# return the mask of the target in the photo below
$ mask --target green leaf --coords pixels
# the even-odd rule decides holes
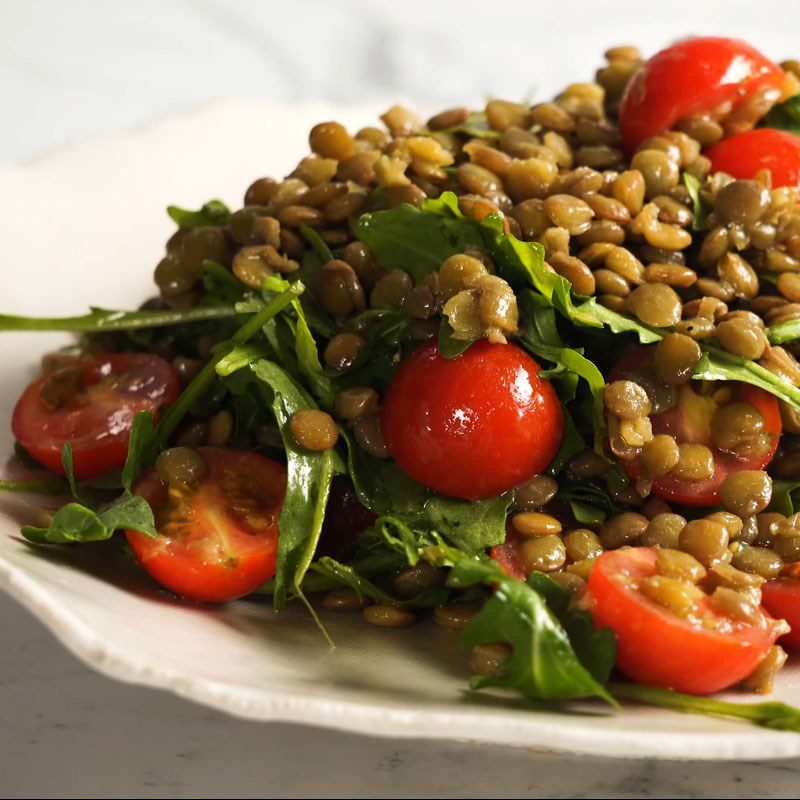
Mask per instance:
[[[26,492],[38,494],[48,494],[59,495],[66,494],[70,491],[70,487],[68,483],[65,479],[58,476],[47,476],[42,478],[28,479],[0,479],[0,491]]]
[[[800,389],[791,384],[758,364],[718,349],[706,346],[704,352],[693,373],[693,379],[741,381],[758,387],[785,401],[794,407],[800,409]]]
[[[652,328],[630,317],[602,306],[593,298],[580,307],[583,313],[590,315],[599,323],[606,327],[614,333],[634,333],[641,344],[655,343],[663,339],[667,332]]]
[[[775,128],[792,132],[800,136],[800,94],[791,97],[785,101],[775,105],[759,124],[759,127]]]
[[[611,630],[595,628],[590,612],[572,607],[570,594],[544,573],[533,571],[526,581],[545,601],[553,614],[557,617],[567,634],[571,645],[581,663],[599,683],[606,683],[616,660],[617,646],[616,638]]]
[[[669,689],[630,683],[610,683],[609,688],[615,697],[632,700],[636,702],[682,712],[718,717],[740,719],[768,729],[794,732],[800,732],[800,709],[781,702],[736,703],[680,693]]]
[[[545,471],[548,475],[555,476],[559,475],[568,462],[576,455],[586,449],[586,443],[577,428],[571,413],[564,407],[564,431],[559,449],[550,464]]]
[[[128,452],[121,476],[122,486],[129,491],[144,469],[154,461],[158,453],[155,423],[152,411],[141,411],[134,416],[128,446]]]
[[[217,199],[204,203],[200,209],[196,211],[189,210],[173,205],[168,206],[167,212],[171,219],[177,223],[179,227],[185,229],[208,226],[221,226],[227,224],[231,216],[231,212],[225,203]]]
[[[462,500],[441,495],[433,495],[423,506],[422,513],[418,519],[416,514],[411,515],[416,519],[418,524],[437,532],[451,545],[470,555],[483,552],[488,548],[502,543],[505,539],[505,525],[507,514],[513,500],[513,492],[509,491],[497,497],[473,501]]]
[[[708,217],[712,210],[703,197],[701,192],[702,186],[701,181],[695,176],[685,171],[682,175],[682,179],[692,201],[693,207],[693,216],[692,229],[695,231],[702,231],[708,229]]]
[[[488,140],[495,140],[500,138],[500,132],[492,129],[489,125],[485,113],[481,112],[472,112],[465,122],[439,130],[438,133],[453,134],[458,134],[466,136],[470,138],[476,138]]]
[[[790,319],[767,328],[767,337],[771,345],[780,345],[800,339],[800,319]],[[759,275],[763,278],[765,276]]]
[[[269,388],[268,398],[285,446],[288,472],[286,493],[279,519],[279,539],[274,604],[277,610],[284,609],[288,591],[302,597],[301,582],[312,561],[320,535],[332,479],[337,467],[335,450],[307,451],[296,442],[289,427],[290,418],[296,412],[316,407],[305,391],[298,387],[288,374],[273,362],[262,360],[250,366],[255,377]]]
[[[324,557],[310,565],[310,570],[319,574],[331,578],[335,586],[345,586],[353,589],[361,600],[366,597],[378,602],[393,605],[402,605],[406,602],[401,600],[386,592],[366,578],[361,576],[352,566],[344,565],[332,558]]]
[[[441,207],[442,200],[438,206],[427,205],[422,210],[407,204],[401,204],[392,209],[361,215],[356,226],[356,234],[360,240],[369,246],[381,267],[387,270],[398,268],[407,271],[416,280],[431,272],[438,270],[444,260],[451,256],[483,244],[483,239],[476,224],[466,222],[462,219],[438,213],[432,209]]]
[[[438,337],[438,350],[439,354],[448,359],[452,359],[458,357],[470,347],[477,339],[473,338],[463,339],[455,338],[453,329],[446,316],[443,315],[440,322]]]
[[[301,225],[298,229],[300,233],[306,240],[311,247],[313,252],[323,265],[334,258],[333,254],[328,246],[316,230],[305,225]]]
[[[493,595],[462,632],[461,643],[466,647],[502,642],[511,645],[512,653],[499,676],[472,676],[471,685],[474,689],[493,686],[516,690],[527,698],[549,700],[566,700],[598,696],[615,706],[615,702],[603,686],[579,660],[565,631],[540,595],[526,583],[505,575],[493,562],[475,561],[463,559],[454,565],[447,584],[455,588],[464,588],[478,583],[496,587]]]
[[[26,526],[22,528],[22,535],[31,542],[39,544],[60,544],[94,542],[108,539],[118,530],[130,529],[139,531],[151,537],[156,536],[152,511],[144,499],[126,492],[123,496],[98,512],[76,502],[66,504],[56,512],[48,528],[41,528]]]
[[[201,302],[202,306],[232,306],[243,299],[244,295],[248,288],[234,276],[230,269],[212,260],[206,260],[203,264],[203,273],[202,277],[204,292]]]
[[[768,510],[774,512],[780,513],[786,516],[790,516],[800,510],[800,482],[777,479],[773,479],[772,494],[772,498]]]
[[[234,306],[220,306],[218,307],[197,307],[189,310],[179,311],[167,309],[154,311],[127,311],[92,308],[88,315],[56,318],[40,318],[0,314],[0,332],[15,331],[32,331],[40,332],[59,331],[75,333],[90,333],[138,330],[188,324],[194,322],[228,318],[237,315]]]

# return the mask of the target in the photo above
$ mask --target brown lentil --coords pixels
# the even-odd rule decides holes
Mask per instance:
[[[699,345],[690,337],[680,333],[671,333],[664,337],[655,348],[653,359],[653,369],[660,380],[669,385],[681,385],[690,381],[695,367],[701,358],[702,352]]]
[[[551,572],[558,570],[563,566],[566,560],[566,550],[562,540],[558,535],[550,534],[546,535],[540,535],[524,539],[519,547],[520,558],[526,573],[534,571]]]
[[[369,454],[377,458],[384,458],[388,457],[388,450],[385,443],[381,429],[379,415],[368,415],[355,420],[353,431],[357,442],[362,449]]]
[[[702,564],[708,566],[723,556],[728,546],[729,538],[726,528],[717,522],[705,519],[697,519],[688,522],[680,533],[679,540],[679,549],[695,557]]]
[[[743,470],[729,474],[720,487],[720,498],[726,509],[742,517],[753,515],[766,509],[772,497],[772,480],[766,472],[759,470]]]
[[[599,537],[604,547],[609,548],[616,548],[631,543],[640,537],[650,524],[646,517],[634,512],[625,512],[611,517],[600,527]]]
[[[514,507],[519,511],[529,511],[540,509],[554,498],[558,491],[558,483],[554,478],[544,475],[537,475],[515,489]]]
[[[766,579],[771,579],[779,575],[783,565],[781,558],[772,550],[764,546],[743,545],[733,556],[731,564],[739,570],[760,575]]]
[[[471,620],[480,609],[477,605],[465,603],[456,604],[441,606],[437,606],[434,610],[433,618],[435,623],[440,627],[450,630],[462,630]]]
[[[364,604],[358,594],[353,588],[345,587],[327,593],[322,600],[322,605],[326,610],[337,611],[354,611],[361,610]]]
[[[711,477],[714,471],[714,457],[710,449],[704,445],[689,443],[682,443],[678,445],[679,453],[679,458],[677,463],[670,472],[672,476],[681,481],[689,482],[703,480]]]
[[[525,537],[537,537],[560,533],[562,529],[562,525],[556,518],[544,513],[533,511],[529,511],[515,514],[511,520],[514,529],[520,534]]]
[[[403,628],[408,627],[416,621],[416,617],[412,612],[405,608],[393,605],[383,604],[376,604],[365,607],[362,612],[364,619],[370,624],[381,627],[394,628]]]
[[[158,455],[155,464],[155,468],[162,480],[171,485],[177,484],[190,485],[198,483],[206,475],[207,467],[204,457],[197,451],[189,447],[179,446],[165,450]]]
[[[336,444],[339,434],[338,426],[331,416],[325,412],[313,409],[297,411],[293,414],[289,421],[291,432],[298,444],[308,450],[315,451],[323,451],[331,448]]]
[[[679,545],[679,537],[686,524],[686,520],[678,514],[669,512],[656,514],[649,522],[647,527],[641,538],[641,545],[646,546],[677,549]]]

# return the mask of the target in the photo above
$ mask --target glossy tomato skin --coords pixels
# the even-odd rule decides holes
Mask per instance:
[[[791,631],[780,638],[780,643],[784,646],[796,650],[800,650],[800,579],[793,577],[779,577],[766,582],[762,588],[762,605],[772,615],[777,618],[783,619],[789,624]]]
[[[766,128],[749,130],[721,140],[704,154],[710,159],[713,172],[724,172],[738,179],[752,179],[762,170],[767,169],[771,171],[773,187],[800,187],[800,137],[791,132]]]
[[[74,474],[79,479],[90,479],[122,466],[126,460],[131,423],[136,413],[146,410],[158,412],[174,403],[181,391],[177,373],[166,361],[155,355],[140,353],[113,353],[87,357],[80,362],[84,387],[75,399],[56,409],[48,408],[41,399],[41,390],[49,375],[44,376],[30,384],[18,401],[12,417],[12,429],[15,437],[31,456],[55,473],[64,474],[61,456],[63,445],[69,441],[72,445]],[[113,376],[125,374],[127,388],[113,387],[107,384]]]
[[[780,87],[786,78],[782,69],[748,44],[740,40],[720,37],[694,37],[679,42],[657,53],[636,73],[627,86],[620,108],[620,128],[625,149],[631,154],[646,139],[669,129],[682,117],[712,111],[729,101],[735,106],[763,87]]]
[[[631,679],[642,684],[665,687],[692,694],[708,694],[725,689],[739,682],[752,672],[776,639],[776,631],[768,614],[764,613],[756,624],[728,619],[730,630],[722,632],[688,622],[647,599],[635,589],[624,585],[618,577],[626,574],[639,579],[656,574],[656,549],[638,547],[607,551],[598,557],[590,574],[587,587],[592,617],[597,627],[612,629],[618,642],[617,667]],[[706,608],[714,613],[709,602]]]
[[[213,603],[228,601],[251,593],[275,574],[278,540],[278,516],[283,503],[286,486],[286,467],[254,452],[214,447],[197,448],[207,463],[207,473],[198,486],[187,490],[186,503],[177,508],[170,505],[167,487],[154,468],[147,470],[134,487],[134,492],[146,499],[154,511],[159,536],[154,540],[136,531],[126,530],[127,539],[139,564],[159,583],[174,593],[189,599]],[[249,507],[252,512],[246,517],[230,508],[232,495],[240,507]]]
[[[471,500],[495,496],[519,484],[547,466],[558,449],[563,431],[563,412],[555,391],[549,382],[539,377],[540,366],[529,356],[514,344],[495,344],[480,339],[454,360],[439,355],[436,341],[422,345],[398,367],[381,408],[382,431],[389,451],[403,471],[424,485],[441,493]]]
[[[778,402],[774,396],[749,384],[735,383],[732,401],[749,403],[757,408],[764,418],[765,430],[773,436],[772,448],[759,458],[741,459],[729,453],[718,451],[712,447],[708,433],[699,436],[697,431],[691,432],[681,414],[682,403],[669,410],[650,417],[654,434],[670,434],[680,443],[695,443],[710,446],[714,455],[715,471],[710,478],[688,482],[666,475],[654,481],[652,488],[653,494],[666,500],[684,505],[702,507],[711,506],[720,502],[719,489],[727,476],[735,471],[764,469],[770,462],[776,451],[782,429],[782,424]],[[614,366],[609,375],[609,382],[622,379],[637,370],[650,368],[655,347],[641,347],[630,352]],[[619,462],[627,474],[635,480],[639,478],[639,464],[636,460]],[[692,391],[691,383],[678,389],[684,392]]]

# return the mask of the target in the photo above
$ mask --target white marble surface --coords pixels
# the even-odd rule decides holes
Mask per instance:
[[[0,163],[16,163],[63,144],[113,131],[234,94],[288,101],[324,101],[360,104],[410,96],[425,104],[476,101],[489,93],[519,96],[590,76],[604,46],[632,40],[651,48],[689,31],[738,33],[782,57],[796,56],[800,4],[789,2],[671,2],[658,8],[635,2],[503,3],[404,0],[404,4],[369,1],[268,2],[75,0],[0,0]],[[730,764],[629,762],[547,755],[507,749],[374,739],[283,725],[261,725],[231,719],[167,695],[114,683],[89,671],[61,649],[31,616],[3,596],[0,600],[0,795],[5,796],[360,796],[793,797],[800,782],[800,763]],[[601,23],[587,23],[589,11],[600,15]]]

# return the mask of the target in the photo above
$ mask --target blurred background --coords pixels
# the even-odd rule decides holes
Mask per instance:
[[[256,98],[283,103],[327,102],[361,106],[407,98],[422,108],[481,102],[488,94],[513,98],[546,96],[568,81],[590,80],[608,46],[636,42],[648,55],[677,37],[692,33],[720,33],[743,36],[778,60],[799,55],[800,3],[795,0],[674,0],[650,4],[635,0],[572,0],[565,2],[514,0],[495,3],[461,0],[215,0],[0,0],[0,94],[5,112],[0,132],[0,162],[16,162],[66,142],[109,132],[232,97]]]

